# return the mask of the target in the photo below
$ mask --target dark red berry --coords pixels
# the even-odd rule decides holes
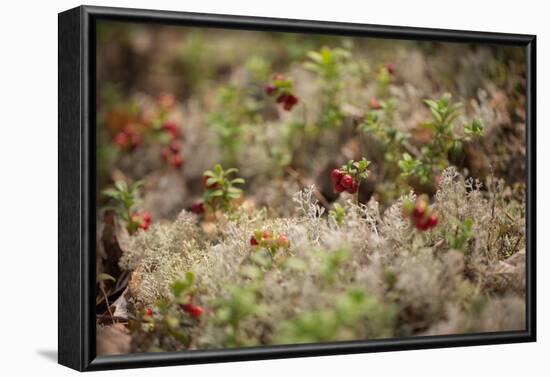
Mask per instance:
[[[353,181],[352,186],[348,188],[347,189],[346,191],[351,194],[353,194],[357,192],[358,190],[358,185],[356,181]]]
[[[202,202],[198,202],[191,205],[191,211],[196,214],[200,214],[204,213],[204,205]]]
[[[195,318],[199,318],[203,313],[203,308],[197,305],[198,306],[192,306],[192,307],[189,312],[190,315]]]
[[[180,134],[180,130],[176,123],[172,122],[167,122],[163,124],[162,128],[163,130],[171,135],[173,139],[175,139],[179,138]]]
[[[343,173],[338,169],[333,169],[331,172],[331,178],[333,183],[339,183],[343,176]]]
[[[343,187],[340,183],[336,183],[334,186],[334,191],[340,193],[346,190],[345,187]]]
[[[172,152],[170,148],[168,147],[164,147],[161,155],[163,160],[169,160],[169,159],[172,154]]]
[[[181,149],[181,143],[178,141],[173,141],[170,145],[170,147],[171,151],[175,153],[179,153]]]
[[[352,177],[352,176],[346,174],[346,175],[343,176],[340,182],[340,185],[347,189],[351,188],[353,185],[354,181]]]
[[[183,165],[184,161],[181,155],[179,154],[175,154],[171,157],[171,161],[170,162],[175,168],[179,168]]]
[[[286,100],[288,96],[287,94],[282,94],[278,96],[276,100],[277,103],[286,103]]]
[[[266,86],[265,89],[266,94],[269,96],[273,95],[276,92],[277,88],[277,87],[271,84],[270,84]]]
[[[126,146],[129,140],[129,138],[127,134],[123,132],[119,132],[114,138],[114,142],[121,148],[127,147]]]
[[[284,101],[283,108],[284,110],[289,111],[298,103],[298,97],[295,96],[291,94],[287,95]]]
[[[438,218],[437,214],[433,213],[429,216],[428,221],[428,227],[430,228],[434,228],[438,223]]]
[[[412,213],[412,217],[417,219],[422,218],[423,218],[427,209],[427,203],[426,201],[422,199],[418,199],[416,202],[415,207]]]
[[[250,244],[251,246],[255,246],[259,245],[259,243],[256,238],[257,237],[253,236],[250,239]]]
[[[144,212],[142,215],[143,222],[144,221],[148,223],[151,223],[152,219],[152,216],[150,212]]]

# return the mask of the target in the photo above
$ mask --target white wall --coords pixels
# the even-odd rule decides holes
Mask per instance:
[[[19,374],[18,370],[30,375],[69,375],[70,371],[52,362],[57,344],[57,69],[57,13],[80,4],[75,1],[37,2],[12,1],[3,1],[0,25],[0,216],[0,299],[0,371],[6,376]],[[550,175],[545,173],[545,165],[550,162],[550,148],[538,148],[538,233],[539,342],[535,344],[492,346],[301,359],[237,363],[110,372],[115,375],[136,376],[205,376],[214,375],[263,376],[310,375],[329,376],[362,375],[385,376],[400,375],[445,376],[492,375],[500,377],[521,375],[527,372],[549,370],[548,364],[550,336],[547,320],[549,300],[543,298],[549,283],[550,268],[546,247],[550,244],[545,234],[550,221],[544,214],[550,212],[550,200],[542,193],[550,191]],[[548,121],[548,113],[542,105],[550,103],[548,64],[550,45],[550,24],[544,1],[482,1],[478,0],[442,1],[400,0],[366,1],[351,0],[299,2],[295,0],[253,1],[240,0],[154,1],[91,1],[87,4],[261,16],[381,24],[525,33],[538,34],[538,141],[543,147],[550,139],[550,129],[542,126]]]

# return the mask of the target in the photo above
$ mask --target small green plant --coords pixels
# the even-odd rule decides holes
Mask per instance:
[[[408,153],[404,153],[399,164],[402,176],[407,177],[413,177],[419,180],[424,185],[433,181],[434,176],[450,165],[448,160],[449,152],[459,156],[462,153],[463,143],[482,136],[484,132],[484,127],[480,120],[476,119],[463,127],[463,136],[457,134],[454,125],[456,120],[460,115],[461,103],[451,103],[451,96],[446,94],[439,101],[429,100],[424,100],[432,115],[432,120],[424,124],[424,127],[431,131],[433,135],[431,142],[422,147],[415,158]]]
[[[138,181],[129,186],[125,181],[116,181],[114,187],[103,190],[103,195],[112,198],[116,203],[115,207],[111,207],[124,222],[129,233],[134,234],[139,229],[147,230],[149,227],[152,220],[151,216],[149,212],[137,212],[136,208],[141,202],[139,195],[139,190],[142,185],[142,181]]]
[[[239,149],[243,142],[247,125],[254,120],[254,116],[258,109],[258,102],[250,98],[244,89],[233,86],[223,86],[218,89],[217,96],[217,110],[210,113],[208,125],[214,132],[217,138],[217,144],[223,150],[225,163],[232,165],[237,163]]]
[[[329,211],[329,216],[334,220],[335,224],[340,225],[338,226],[342,225],[345,219],[346,213],[346,209],[338,203],[334,203],[334,207],[333,209]]]
[[[449,232],[446,237],[447,242],[451,248],[459,250],[463,250],[473,236],[473,221],[471,218],[467,218],[462,222],[455,220],[454,232]]]
[[[225,336],[223,342],[225,346],[234,347],[251,345],[250,342],[240,330],[242,323],[249,318],[265,314],[266,308],[259,303],[258,294],[256,289],[249,286],[245,287],[231,286],[229,289],[229,294],[227,298],[218,300],[215,304],[216,309],[214,319],[216,326],[223,327]]]
[[[216,164],[213,170],[208,170],[203,173],[203,182],[205,190],[203,196],[204,204],[211,208],[214,213],[218,210],[227,211],[231,209],[232,201],[241,197],[243,190],[235,186],[237,185],[246,183],[244,179],[239,177],[235,178],[231,178],[231,176],[239,171],[235,168],[230,168],[225,171],[220,164]]]
[[[391,336],[393,332],[395,314],[391,308],[378,301],[376,298],[357,288],[349,288],[347,292],[336,298],[334,306],[329,308],[309,311],[301,314],[281,324],[277,342],[285,344],[308,343],[356,339],[360,337],[376,338]]]
[[[346,249],[338,249],[329,252],[325,254],[322,254],[321,258],[322,264],[321,262],[320,272],[326,281],[330,284],[334,282],[337,276],[340,269],[341,265],[347,261],[349,257],[349,251]]]
[[[340,48],[331,49],[327,47],[323,47],[318,51],[312,51],[308,52],[309,61],[304,63],[305,68],[315,73],[319,78],[319,84],[321,92],[321,103],[322,109],[320,117],[318,121],[320,127],[327,129],[340,127],[344,118],[344,116],[340,108],[338,96],[343,87],[343,82],[342,77],[346,64],[351,58],[351,54],[348,50]]]

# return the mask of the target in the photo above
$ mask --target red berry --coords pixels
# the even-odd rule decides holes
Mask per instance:
[[[183,165],[184,161],[181,155],[179,154],[174,154],[171,159],[170,163],[176,168],[180,168]]]
[[[415,207],[412,213],[412,217],[418,219],[423,218],[427,209],[427,203],[424,199],[420,198],[416,201]]]
[[[170,148],[168,147],[164,147],[161,155],[163,160],[169,160],[169,159],[172,154],[172,152]]]
[[[358,190],[358,185],[356,181],[353,181],[352,186],[347,189],[346,191],[351,194],[353,194],[357,192]]]
[[[372,97],[369,102],[370,107],[375,110],[378,110],[382,108],[381,104],[380,103],[377,98],[373,97]]]
[[[170,145],[170,150],[175,153],[179,153],[181,149],[181,143],[178,141],[173,141]]]
[[[339,183],[343,176],[343,173],[338,169],[333,169],[330,174],[331,174],[331,178],[334,184],[335,183]]]
[[[146,222],[150,223],[152,220],[152,214],[151,216],[150,212],[144,212],[142,215],[142,219]]]
[[[422,218],[415,221],[414,222],[415,227],[419,230],[424,231],[428,230],[429,228],[429,218]]]
[[[290,240],[285,236],[287,235],[281,234],[278,239],[278,245],[281,247],[288,248],[290,244]]]
[[[281,95],[277,97],[276,102],[279,103],[285,103],[288,96],[287,94],[281,94]]]
[[[334,186],[334,191],[340,193],[346,190],[345,187],[343,187],[340,183],[336,183]]]
[[[192,306],[192,307],[189,312],[190,315],[195,318],[199,318],[203,313],[203,308],[197,305],[198,306]]]
[[[284,110],[289,111],[298,103],[298,97],[295,96],[291,94],[290,94],[286,96],[283,106]]]
[[[395,72],[396,66],[394,63],[387,63],[385,66],[385,67],[390,74],[393,74]]]
[[[151,308],[147,308],[146,311],[145,315],[149,317],[152,317],[153,315],[153,310]]]
[[[172,122],[167,122],[163,124],[162,128],[163,130],[171,135],[173,139],[177,139],[180,135],[180,130],[176,123]]]
[[[251,246],[255,246],[259,245],[259,244],[255,236],[252,236],[250,239],[250,244]]]
[[[128,143],[129,139],[127,134],[123,132],[119,132],[114,138],[114,142],[121,148],[122,148],[126,147],[127,143]]]
[[[266,94],[269,96],[273,95],[276,92],[277,88],[277,87],[271,84],[270,84],[266,86],[265,89]]]
[[[266,230],[266,231],[263,232],[262,238],[265,240],[272,238],[272,234],[273,235],[271,231]]]
[[[438,218],[437,214],[433,213],[429,216],[428,221],[428,227],[430,228],[434,228],[438,223]]]
[[[354,181],[352,177],[352,176],[346,174],[346,175],[343,176],[340,182],[340,185],[347,189],[351,188],[353,185]]]
[[[204,213],[204,205],[202,202],[198,202],[191,205],[191,211],[196,214],[200,214]]]
[[[188,303],[184,304],[180,304],[180,308],[186,312],[190,312],[192,309],[193,305],[191,303]]]

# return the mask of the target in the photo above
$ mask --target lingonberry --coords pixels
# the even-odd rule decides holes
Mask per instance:
[[[162,130],[166,132],[171,135],[172,138],[175,139],[179,138],[180,134],[180,130],[176,123],[174,122],[167,122],[162,125]]]
[[[346,174],[346,175],[343,176],[340,182],[340,185],[347,189],[351,188],[353,185],[354,181],[352,176]]]
[[[369,102],[369,106],[374,110],[380,110],[382,107],[381,103],[380,103],[376,97],[372,97]]]
[[[151,317],[153,316],[153,310],[151,308],[147,308],[145,314],[146,316]]]
[[[291,111],[293,107],[297,104],[299,100],[298,97],[292,94],[290,94],[286,96],[285,101],[284,99],[283,109],[287,111]]]
[[[347,188],[347,190],[346,191],[351,194],[353,194],[357,192],[359,187],[356,181],[354,179],[351,186],[352,187]]]
[[[181,155],[179,154],[174,154],[171,158],[170,162],[172,166],[176,168],[179,168],[184,165],[184,161]]]
[[[278,244],[279,246],[284,248],[288,248],[290,244],[290,242],[286,235],[284,234],[280,234],[278,240]]]
[[[250,241],[250,245],[253,246],[258,246],[259,244],[259,243],[255,236],[251,236]]]
[[[269,96],[273,95],[276,91],[277,89],[275,85],[269,84],[270,85],[266,85],[265,90],[266,94]]]
[[[197,305],[192,307],[189,313],[192,317],[197,318],[198,318],[202,315],[204,311],[202,307]]]
[[[196,214],[200,214],[204,213],[205,209],[204,208],[204,203],[200,202],[198,202],[191,205],[191,211]]]
[[[333,169],[331,172],[331,178],[334,184],[335,182],[335,184],[339,183],[343,176],[343,173],[338,169]]]
[[[170,144],[170,148],[172,152],[177,153],[179,153],[181,150],[181,144],[180,142],[175,140]]]
[[[115,143],[121,148],[125,148],[127,146],[129,139],[128,135],[127,134],[123,132],[120,132],[116,134],[114,138]]]
[[[341,183],[336,183],[334,186],[334,191],[340,193],[345,191],[347,189],[340,184]]]

